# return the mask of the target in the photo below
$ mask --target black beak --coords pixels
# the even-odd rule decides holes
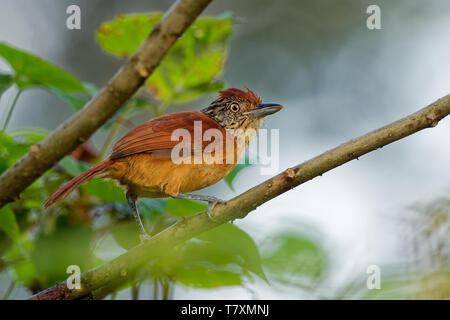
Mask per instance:
[[[264,103],[266,104],[261,104],[256,108],[252,110],[245,113],[247,115],[251,115],[252,117],[259,118],[265,117],[265,116],[273,114],[279,111],[283,108],[281,105],[273,103]]]

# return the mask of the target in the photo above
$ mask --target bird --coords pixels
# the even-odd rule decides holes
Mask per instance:
[[[219,91],[218,97],[207,107],[199,111],[189,111],[166,114],[153,119],[133,129],[123,136],[114,146],[109,157],[66,183],[53,193],[44,203],[46,209],[59,200],[63,200],[76,189],[96,177],[116,180],[125,189],[127,201],[139,226],[141,242],[150,238],[142,223],[139,212],[138,199],[142,197],[155,198],[168,197],[204,201],[208,203],[207,214],[213,221],[212,210],[215,204],[223,201],[213,196],[197,195],[191,193],[216,183],[226,176],[238,163],[255,132],[260,126],[264,117],[280,111],[283,107],[275,103],[264,103],[256,93],[245,87],[246,90],[230,88]],[[180,136],[173,138],[176,132],[192,136],[200,136],[202,141],[180,141]],[[211,133],[208,141],[206,137],[207,131]],[[204,161],[206,156],[210,156],[209,161]]]

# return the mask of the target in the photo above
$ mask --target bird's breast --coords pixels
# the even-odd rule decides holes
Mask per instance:
[[[215,163],[210,164],[202,163],[197,164],[193,163],[184,163],[176,164],[170,159],[163,159],[155,157],[150,154],[138,154],[121,159],[117,159],[114,165],[110,168],[109,177],[118,180],[120,184],[133,191],[140,197],[146,197],[155,198],[160,197],[175,196],[179,193],[188,193],[194,191],[199,190],[216,183],[226,176],[236,165],[236,163],[223,163],[219,164]]]

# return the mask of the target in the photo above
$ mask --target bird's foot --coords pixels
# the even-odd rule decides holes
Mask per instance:
[[[146,243],[144,242],[147,241],[151,239],[151,236],[146,233],[144,234],[141,233],[139,236],[140,238],[141,244],[142,244]]]
[[[208,206],[206,211],[208,215],[208,216],[211,220],[216,222],[216,221],[213,217],[213,212],[212,212],[215,205],[219,203],[224,203],[224,201],[216,197],[212,196],[197,195],[191,194],[181,194],[181,193],[176,196],[173,198],[195,200],[204,201],[208,203]]]
[[[218,198],[214,197],[208,197],[212,199],[208,200],[207,199],[208,205],[207,209],[206,211],[208,216],[212,221],[217,222],[213,217],[213,210],[216,204],[220,203],[224,203],[224,201]]]

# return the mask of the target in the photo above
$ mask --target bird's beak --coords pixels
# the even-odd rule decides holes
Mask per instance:
[[[252,117],[257,118],[261,118],[275,113],[279,111],[283,108],[281,105],[273,103],[264,103],[266,104],[261,104],[256,108],[250,111],[244,113],[245,115],[249,115]]]

